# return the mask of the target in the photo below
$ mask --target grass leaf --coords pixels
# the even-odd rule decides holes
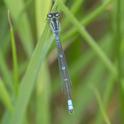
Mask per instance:
[[[0,78],[0,98],[4,104],[7,109],[11,112],[13,111],[14,107],[13,107],[11,99],[9,93],[6,88],[2,80]]]
[[[48,30],[48,27],[44,33],[43,33],[41,38],[42,38],[38,43],[34,51],[29,64],[26,72],[21,82],[21,84],[19,90],[19,94],[16,104],[15,111],[12,117],[12,120],[10,124],[22,124],[23,120],[25,116],[25,114],[30,98],[34,88],[36,79],[40,70],[39,69],[41,68],[39,68],[43,62],[46,56],[46,54],[47,54],[52,42],[49,42],[48,34],[49,34],[47,30]],[[43,46],[42,41],[44,41],[44,45]],[[47,37],[46,35],[47,33]],[[21,114],[18,114],[19,113]]]
[[[30,27],[30,23],[27,16],[27,13],[25,11],[22,10],[25,8],[25,4],[24,4],[23,0],[15,1],[17,0],[4,0],[5,4],[9,10],[11,15],[12,15],[12,17],[16,23],[16,26],[18,31],[21,38],[21,41],[25,51],[28,57],[30,57],[32,53],[33,49],[33,40]],[[21,12],[23,11],[23,13]]]

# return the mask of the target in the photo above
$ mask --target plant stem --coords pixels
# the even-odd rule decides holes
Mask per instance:
[[[123,2],[122,4],[122,0],[116,0],[116,7],[117,5],[116,10],[116,23],[115,21],[116,25],[115,31],[116,41],[116,49],[117,55],[116,59],[117,58],[118,73],[119,87],[120,95],[120,99],[121,105],[120,103],[121,107],[120,105],[121,116],[121,120],[123,124],[124,122],[124,118],[123,120],[124,114],[124,99],[123,101],[124,95],[124,85],[123,87],[124,82],[123,75],[124,77],[123,73],[124,69],[123,71],[123,62],[124,64],[121,51],[121,45],[123,40],[122,39],[122,30],[121,32],[122,22],[121,24],[122,20],[122,15],[121,17],[122,13],[121,14],[122,7],[121,9]]]
[[[19,80],[18,65],[17,58],[17,52],[15,43],[14,32],[13,27],[10,16],[9,11],[8,12],[8,19],[10,28],[10,32],[11,44],[12,51],[13,63],[13,71],[14,83],[14,87],[16,95],[18,94],[18,90]]]

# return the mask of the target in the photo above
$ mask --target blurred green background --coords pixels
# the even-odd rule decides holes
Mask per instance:
[[[54,0],[56,1],[48,0],[0,0],[0,124],[124,124],[124,45],[124,0]],[[51,11],[56,11],[61,12],[62,16],[60,20],[61,26],[61,41],[66,57],[72,82],[72,96],[74,104],[74,112],[70,115],[67,110],[67,102],[63,92],[63,84],[60,77],[58,68],[56,47],[54,37],[48,24],[47,15]]]

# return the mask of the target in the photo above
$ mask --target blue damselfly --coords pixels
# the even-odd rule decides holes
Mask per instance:
[[[73,106],[71,94],[71,80],[69,75],[68,68],[67,66],[65,57],[64,52],[62,48],[62,45],[61,45],[59,33],[60,33],[60,22],[59,24],[60,13],[56,12],[51,12],[53,13],[49,13],[48,16],[48,21],[49,19],[50,26],[55,37],[56,43],[58,54],[58,58],[59,68],[63,82],[64,82],[66,95],[67,97],[68,111],[71,112],[73,111]]]

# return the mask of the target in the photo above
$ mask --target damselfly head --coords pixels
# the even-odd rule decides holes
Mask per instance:
[[[47,17],[49,20],[54,19],[59,19],[60,15],[60,13],[58,12],[52,12],[48,14]]]
[[[59,23],[60,13],[58,12],[52,12],[48,14],[47,17],[49,21],[50,25],[51,28],[53,32],[59,32],[60,30]]]

